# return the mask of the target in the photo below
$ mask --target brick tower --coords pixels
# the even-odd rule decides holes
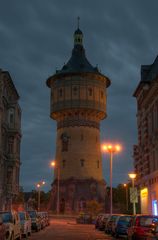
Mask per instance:
[[[107,99],[106,94],[106,88],[110,85],[110,81],[107,77],[100,73],[97,67],[94,67],[90,64],[85,55],[85,50],[83,46],[83,32],[78,28],[74,34],[74,46],[71,57],[67,63],[63,66],[61,70],[57,70],[55,74],[47,79],[47,85],[51,90],[51,108],[50,115],[52,119],[57,121],[56,154],[57,165],[59,169],[55,168],[55,178],[52,187],[50,206],[52,210],[56,210],[57,200],[57,194],[58,190],[57,183],[58,174],[60,171],[60,186],[59,191],[60,201],[60,212],[69,212],[85,210],[87,201],[92,200],[96,200],[101,203],[104,203],[105,199],[105,191],[106,185],[102,173],[102,163],[100,145],[100,121],[106,118],[106,103]]]

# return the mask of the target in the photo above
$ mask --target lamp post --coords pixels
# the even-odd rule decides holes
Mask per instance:
[[[60,164],[56,165],[56,161],[52,161],[51,163],[51,167],[55,168],[56,166],[57,170],[57,215],[59,215],[60,209],[60,169],[59,165]]]
[[[127,184],[123,184],[124,187],[126,192],[126,209],[128,212],[128,185]]]
[[[112,177],[113,161],[113,155],[118,152],[120,152],[121,148],[120,145],[114,145],[110,144],[108,145],[103,144],[102,146],[102,150],[105,152],[108,152],[110,155],[110,213],[112,216],[113,208],[113,203],[112,205],[113,200],[112,189]]]
[[[44,184],[45,186],[45,181],[42,181],[38,183],[37,184],[36,186],[38,190],[38,211],[40,211],[40,189]]]
[[[132,181],[132,188],[134,192],[135,183],[134,185],[134,183],[135,177],[136,179],[136,174],[134,173],[130,173],[128,174],[129,176]],[[133,200],[133,215],[137,214],[136,213],[136,209],[135,200]]]

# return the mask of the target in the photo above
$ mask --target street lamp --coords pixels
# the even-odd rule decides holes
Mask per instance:
[[[60,191],[59,193],[60,185],[60,170],[59,163],[57,166],[56,161],[52,161],[51,163],[51,167],[55,168],[56,166],[57,170],[57,215],[59,215],[59,211],[60,197]]]
[[[136,176],[136,174],[134,173],[129,173],[128,175],[132,181],[132,185],[133,191],[134,193],[134,189],[135,185],[134,183]],[[133,215],[137,214],[136,213],[135,198],[133,201]]]
[[[45,181],[42,181],[38,182],[36,186],[38,190],[38,211],[40,211],[40,189],[44,184],[45,186]]]
[[[121,151],[121,146],[117,144],[115,145],[110,144],[108,145],[104,144],[102,145],[102,149],[105,153],[106,152],[110,153],[110,214],[112,215],[113,210],[112,201],[113,201],[112,196],[112,175],[113,155],[116,153]]]
[[[126,209],[128,212],[128,185],[127,184],[123,184],[124,187],[126,192]]]

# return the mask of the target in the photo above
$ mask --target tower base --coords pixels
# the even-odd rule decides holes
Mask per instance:
[[[103,210],[105,206],[106,184],[104,180],[99,181],[92,178],[88,179],[78,180],[80,179],[70,178],[70,179],[64,180],[60,180],[59,188],[60,208],[60,213],[65,213],[69,214],[76,213],[87,210],[87,202],[94,200],[101,204],[102,204]],[[57,206],[57,195],[58,191],[57,184],[57,180],[56,178],[52,184],[51,196],[49,206],[49,210],[56,212]]]

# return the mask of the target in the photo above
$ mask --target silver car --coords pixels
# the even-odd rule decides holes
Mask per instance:
[[[21,235],[25,237],[26,238],[31,235],[31,219],[27,212],[19,212],[18,214],[20,219],[21,233]]]

